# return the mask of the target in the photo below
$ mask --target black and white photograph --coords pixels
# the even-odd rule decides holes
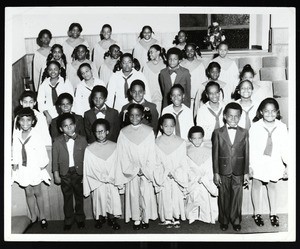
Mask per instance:
[[[292,242],[296,240],[296,164],[295,160],[296,110],[296,9],[291,7],[144,7],[57,6],[53,7],[5,7],[5,16],[4,183],[4,241],[140,241],[145,242],[222,241],[245,241]]]

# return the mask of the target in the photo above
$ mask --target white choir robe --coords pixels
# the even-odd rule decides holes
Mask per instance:
[[[48,54],[47,56],[46,56],[40,53],[39,51],[35,51],[33,59],[33,79],[35,90],[36,91],[38,91],[38,88],[41,83],[42,83],[42,79],[43,73],[46,67],[46,62]],[[50,50],[49,51],[50,53]]]
[[[139,62],[141,66],[141,68],[144,67],[148,60],[148,52],[151,46],[155,44],[157,44],[159,45],[158,41],[154,38],[150,38],[148,41],[143,38],[144,39],[140,39],[136,44],[133,51],[133,57],[137,59],[138,59]]]
[[[118,60],[116,59],[110,58],[112,57],[107,57],[101,65],[99,71],[99,77],[105,84],[106,87],[108,83],[111,76],[112,76],[114,67]]]

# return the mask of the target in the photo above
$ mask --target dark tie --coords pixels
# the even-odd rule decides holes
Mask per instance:
[[[99,110],[96,106],[94,109],[95,116],[96,115],[100,112],[103,113],[104,117],[106,114],[106,108],[103,107],[103,108]]]
[[[23,144],[22,142],[19,138],[20,143],[21,141],[22,147],[22,165],[26,167],[27,165],[27,155],[25,147],[25,145],[29,140],[31,137],[30,135],[24,142]]]
[[[271,156],[272,154],[273,145],[272,140],[272,134],[277,127],[274,127],[270,133],[269,130],[264,127],[264,128],[268,133],[268,137],[266,145],[264,152],[264,156],[265,155]]]
[[[126,99],[128,96],[128,81],[127,80],[134,74],[130,74],[127,78],[125,77],[123,77],[125,81],[124,84],[124,93]]]
[[[170,76],[172,73],[176,73],[177,75],[178,68],[176,69],[170,69],[169,67],[169,71],[168,69]]]
[[[182,110],[177,113],[177,115],[174,111],[173,114],[174,114],[176,119],[175,134],[180,137],[181,137],[180,126],[179,119],[179,115],[184,111]]]
[[[58,96],[57,94],[56,87],[58,86],[59,82],[58,82],[55,86],[49,85],[51,87],[52,91],[52,99],[53,105],[55,105],[58,115],[60,112],[59,107],[56,105],[55,104],[57,100]]]
[[[229,125],[228,129],[238,130],[237,129],[237,127],[230,127]]]
[[[216,129],[220,127],[219,116],[221,115],[222,111],[223,108],[222,107],[218,113],[217,115],[212,109],[208,108],[209,112],[215,117],[215,123],[216,121],[214,129]]]
[[[245,129],[249,130],[250,126],[251,126],[251,122],[249,117],[249,113],[250,111],[254,106],[250,107],[247,112],[246,110],[245,112],[244,108],[243,111],[244,111],[246,115],[245,120]]]
[[[75,132],[75,134],[71,136],[65,135],[64,136],[66,142],[68,142],[70,138],[71,139],[75,140],[77,138],[77,134]]]

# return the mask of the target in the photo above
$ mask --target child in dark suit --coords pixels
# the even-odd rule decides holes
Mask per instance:
[[[74,117],[76,122],[76,126],[75,131],[78,135],[85,136],[84,125],[82,116],[75,113],[70,110],[72,110],[73,102],[73,98],[71,94],[67,93],[63,93],[59,95],[57,100],[55,104],[59,109],[61,114],[66,113],[71,113]],[[55,118],[51,121],[50,128],[50,133],[53,140],[62,134],[62,132],[57,122],[59,116]]]
[[[90,103],[91,109],[84,113],[84,126],[87,139],[88,143],[90,144],[96,141],[95,137],[92,130],[92,125],[96,119],[101,118],[106,119],[111,125],[110,133],[108,134],[107,139],[116,143],[120,130],[119,114],[118,111],[112,108],[108,107],[105,103],[107,99],[108,91],[104,86],[98,85],[93,88],[90,97]]]
[[[171,87],[175,84],[179,84],[183,86],[185,94],[185,98],[183,103],[188,107],[190,107],[191,101],[191,76],[188,69],[184,68],[179,65],[182,59],[182,51],[176,47],[172,48],[167,51],[167,56],[168,68],[162,69],[159,75],[159,81],[163,96],[162,109],[171,104],[170,97],[169,99]]]
[[[220,128],[214,130],[212,137],[212,149],[214,182],[219,189],[219,196],[218,200],[220,228],[224,231],[228,229],[229,222],[231,222],[235,231],[241,231],[241,213],[243,193],[243,183],[247,188],[249,181],[249,150],[248,131],[238,126],[239,121],[242,113],[242,108],[238,103],[232,102],[227,104],[224,110],[223,115],[226,124]]]
[[[61,188],[64,196],[64,213],[65,217],[64,224],[64,230],[70,230],[75,219],[79,229],[85,228],[85,217],[83,203],[83,187],[82,183],[83,175],[83,168],[84,152],[87,145],[86,139],[82,136],[75,133],[76,128],[75,117],[70,113],[65,113],[59,116],[58,122],[60,129],[64,134],[56,138],[52,146],[52,169],[54,176],[54,180],[55,184],[61,184]],[[73,196],[75,199],[75,213],[73,206]]]
[[[156,108],[156,104],[149,102],[145,99],[144,100],[145,90],[145,85],[143,81],[139,80],[135,80],[131,83],[130,88],[130,95],[131,99],[129,103],[123,106],[120,115],[121,128],[122,128],[130,124],[130,122],[128,112],[128,108],[130,104],[134,103],[141,104],[144,108],[144,116],[142,120],[142,123],[147,125],[153,128],[155,135],[157,134],[158,128],[158,113]]]

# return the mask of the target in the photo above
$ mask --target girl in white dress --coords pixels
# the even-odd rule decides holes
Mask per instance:
[[[129,222],[131,218],[134,222],[133,227],[134,230],[139,230],[140,228],[147,229],[149,226],[149,219],[156,220],[158,216],[157,213],[157,204],[153,184],[153,173],[155,166],[155,139],[152,127],[150,127],[141,123],[143,116],[144,107],[139,104],[131,104],[128,108],[129,117],[131,124],[123,128],[120,132],[117,143],[117,160],[115,180],[115,185],[119,186],[125,184],[125,223]]]
[[[68,31],[68,35],[69,37],[64,41],[62,45],[66,56],[67,62],[69,65],[73,61],[72,54],[74,50],[74,48],[81,44],[85,45],[88,49],[89,47],[89,45],[87,41],[81,37],[80,37],[82,30],[83,30],[81,25],[78,23],[72,23],[69,27]]]
[[[184,199],[187,192],[188,180],[188,168],[186,152],[186,141],[173,134],[176,123],[174,116],[168,113],[161,116],[161,123],[160,128],[163,135],[156,139],[156,167],[154,171],[155,186],[155,190],[157,194],[158,210],[160,219],[167,228],[173,228],[171,227],[180,228],[180,220],[186,220]]]
[[[50,31],[46,29],[42,29],[39,33],[37,38],[36,41],[40,48],[36,51],[35,51],[33,59],[33,79],[34,83],[35,91],[38,91],[39,85],[41,84],[42,80],[42,75],[46,66],[46,61],[47,57],[50,52],[51,48],[49,45],[52,38],[52,35]]]
[[[38,222],[39,218],[42,229],[47,229],[48,224],[46,218],[43,193],[41,183],[44,182],[49,186],[51,178],[46,170],[49,160],[45,144],[38,129],[36,131],[34,127],[36,124],[37,120],[32,109],[29,106],[20,110],[17,115],[16,125],[18,130],[15,131],[15,135],[13,139],[12,170],[12,183],[17,182],[21,187],[25,189],[26,198],[31,218],[31,225]],[[36,214],[35,206],[37,204],[40,215]]]
[[[95,227],[99,229],[105,221],[106,217],[108,224],[115,230],[119,230],[120,226],[116,219],[122,215],[121,206],[121,201],[118,189],[118,187],[114,185],[115,168],[117,155],[116,150],[117,144],[108,140],[107,137],[110,129],[110,125],[108,121],[104,119],[96,119],[92,126],[93,132],[97,140],[86,148],[84,156],[83,187],[83,193],[85,197],[91,195],[92,199],[93,213],[96,220]]]
[[[59,44],[54,44],[51,48],[50,52],[47,58],[47,62],[50,61],[54,60],[60,63],[61,67],[65,69],[65,71],[67,66],[66,55],[64,54],[63,47]]]
[[[253,217],[255,222],[258,226],[263,226],[264,222],[261,216],[261,190],[265,185],[268,194],[263,198],[268,198],[268,201],[270,209],[270,217],[271,225],[277,227],[279,226],[279,218],[277,214],[276,204],[278,192],[277,182],[282,179],[287,179],[288,155],[289,146],[287,126],[280,121],[280,112],[278,102],[273,98],[267,98],[261,102],[257,111],[257,114],[249,131],[249,142],[250,166],[249,173],[253,176],[251,195],[254,209],[254,213]]]
[[[149,87],[151,92],[151,96],[152,102],[156,104],[157,110],[160,116],[162,104],[162,95],[159,83],[159,75],[160,71],[166,67],[166,56],[164,48],[161,48],[159,45],[155,44],[150,47],[150,48],[148,52],[149,56],[149,60],[142,69],[142,71],[144,74],[149,84]]]
[[[139,61],[141,66],[144,67],[148,60],[148,52],[150,47],[155,44],[158,44],[158,41],[154,38],[152,36],[154,33],[151,27],[149,26],[144,26],[142,29],[142,30],[139,35],[139,40],[135,46],[132,53],[135,58]]]
[[[173,44],[177,45],[174,47],[180,48],[178,49],[183,50],[185,47],[187,43],[187,34],[184,30],[180,30],[176,36],[175,37],[173,43]]]
[[[111,38],[112,29],[111,25],[107,24],[104,24],[102,27],[100,34],[100,41],[95,45],[93,50],[92,53],[92,60],[95,64],[97,69],[98,72],[101,66],[104,62],[104,55],[111,45],[116,44],[117,42]]]

